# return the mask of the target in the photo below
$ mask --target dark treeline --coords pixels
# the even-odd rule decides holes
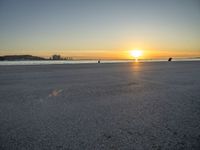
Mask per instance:
[[[7,55],[5,56],[0,56],[0,61],[7,61],[5,60],[9,61],[13,61],[28,60],[73,60],[73,58],[71,57],[62,57],[59,55],[54,55],[48,59],[41,57],[29,55]]]
[[[44,60],[46,59],[41,57],[29,55],[8,55],[6,56],[0,56],[0,61],[8,60],[8,61],[23,60]]]

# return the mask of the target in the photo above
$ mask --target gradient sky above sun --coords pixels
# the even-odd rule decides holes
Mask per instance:
[[[172,57],[196,57],[200,56],[200,0],[0,0],[0,55],[19,54],[29,54],[47,57],[53,54],[60,54],[64,56],[71,56],[79,58],[95,58],[118,59],[131,59],[130,50],[138,49],[143,50],[142,58],[155,58]]]

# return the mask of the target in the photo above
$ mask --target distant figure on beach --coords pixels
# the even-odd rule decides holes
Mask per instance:
[[[172,60],[171,56],[168,60],[168,61],[172,61]]]
[[[98,63],[100,63],[100,60],[98,60]]]

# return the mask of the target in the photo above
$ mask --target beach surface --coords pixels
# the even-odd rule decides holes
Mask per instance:
[[[0,66],[0,150],[13,150],[17,149],[22,150],[45,150],[66,149],[72,150],[93,149],[136,150],[200,150],[200,61],[192,62],[174,62],[124,63],[102,64],[76,64],[62,65]]]

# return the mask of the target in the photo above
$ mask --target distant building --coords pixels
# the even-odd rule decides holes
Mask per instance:
[[[52,58],[54,60],[61,60],[61,56],[59,55],[53,55]]]
[[[73,58],[71,57],[66,57],[65,60],[73,60]]]
[[[57,54],[53,55],[48,59],[53,60],[73,60],[73,58],[71,57],[61,57],[61,55],[55,55]]]

